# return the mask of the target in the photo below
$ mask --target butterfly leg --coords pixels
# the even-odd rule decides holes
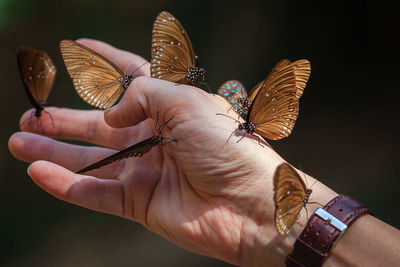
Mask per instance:
[[[244,137],[246,134],[246,132],[244,132],[242,136],[236,143],[240,142]]]
[[[32,112],[30,115],[30,117],[25,120],[20,124],[21,126],[26,124],[28,121],[28,125],[30,125],[32,121],[32,117],[35,113],[36,112]]]
[[[259,145],[264,148],[265,147],[261,144],[260,140],[260,137],[257,136],[257,140]]]
[[[232,136],[235,132],[237,130],[232,131],[232,132],[226,142],[227,144],[228,142]]]
[[[44,130],[41,124],[40,117],[38,117],[36,123],[36,129],[38,132],[40,128],[41,130],[41,134],[44,135]]]
[[[178,86],[182,84],[185,84],[185,82],[187,78],[187,76],[183,77],[181,81],[179,83],[175,83],[175,86]]]
[[[199,81],[196,83],[203,85],[204,85],[208,88],[207,89],[209,92],[210,93],[214,95],[215,95],[210,89],[209,85],[205,82],[201,82]]]
[[[178,143],[179,142],[175,139],[169,138],[163,138],[168,140],[168,142],[164,142],[164,141],[160,144],[164,146],[165,146],[172,142],[174,142]]]
[[[50,118],[52,122],[53,128],[55,128],[55,125],[54,120],[51,114],[45,110],[42,111],[47,114]]]

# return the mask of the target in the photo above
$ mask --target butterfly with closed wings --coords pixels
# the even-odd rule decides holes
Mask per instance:
[[[209,91],[208,85],[204,82],[206,71],[204,68],[199,67],[198,58],[195,54],[190,38],[180,22],[171,14],[169,12],[163,11],[157,17],[153,25],[151,52],[151,77],[162,79],[177,83],[186,84],[190,82],[192,85],[201,84],[206,85]],[[198,80],[202,77],[202,81]]]
[[[67,70],[73,82],[76,91],[83,100],[92,106],[99,109],[106,109],[112,106],[116,102],[123,92],[127,89],[134,78],[133,75],[125,75],[116,65],[106,58],[85,46],[72,40],[62,40],[60,43],[60,51]]]
[[[158,134],[151,137],[133,145],[114,154],[110,156],[88,166],[76,172],[78,174],[84,173],[101,167],[112,163],[116,161],[131,157],[140,157],[151,150],[155,146],[160,143],[164,146],[172,142],[177,142],[177,140],[169,138],[163,137],[161,130],[166,124],[174,118],[171,118],[165,122],[155,129]],[[158,112],[157,115],[156,125],[157,125],[158,119]],[[164,140],[169,140],[165,143]]]
[[[287,235],[291,228],[298,218],[303,207],[305,208],[309,201],[312,190],[307,188],[304,182],[296,171],[287,163],[283,163],[277,167],[274,176],[274,191],[275,213],[275,225],[280,235]]]
[[[42,112],[46,112],[44,109],[48,97],[51,90],[52,89],[56,74],[56,68],[51,59],[47,53],[30,47],[19,47],[16,52],[19,71],[24,85],[25,91],[31,104],[35,109],[34,115],[38,118],[42,115]]]

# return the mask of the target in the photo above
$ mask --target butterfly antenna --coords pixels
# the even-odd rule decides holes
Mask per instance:
[[[221,115],[229,118],[233,120],[238,123],[240,123],[240,121],[229,116],[225,114],[220,113],[216,113],[216,115]]]
[[[163,138],[168,140],[168,142],[160,143],[164,146],[165,146],[172,142],[174,142],[178,143],[179,142],[175,139],[169,138]]]
[[[136,72],[146,64],[149,63],[150,65],[150,62],[145,61],[145,62],[134,70],[131,75],[135,74]]]
[[[168,124],[168,122],[169,122],[175,117],[171,117],[171,118],[167,120],[167,121],[160,125],[159,129],[163,128],[164,126]]]
[[[312,188],[315,184],[316,182],[317,184],[318,180],[313,181],[315,182],[309,187]]]
[[[201,82],[199,81],[196,83],[203,85],[204,85],[208,88],[207,89],[209,92],[210,93],[214,95],[215,95],[210,89],[209,85],[205,82]],[[204,75],[203,78],[204,80]]]

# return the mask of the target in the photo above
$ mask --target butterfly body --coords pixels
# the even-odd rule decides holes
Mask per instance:
[[[134,78],[133,75],[123,75],[122,77],[118,78],[118,81],[123,87],[125,91],[129,86],[131,82],[132,82]]]
[[[20,74],[24,85],[25,91],[30,102],[35,109],[34,115],[38,118],[41,116],[45,106],[47,105],[46,102],[55,80],[56,72],[56,68],[51,59],[46,52],[40,51],[34,48],[28,47],[19,47],[17,50],[17,61]]]
[[[195,66],[193,67],[188,68],[187,76],[184,78],[186,78],[190,81],[192,85],[195,85],[198,81],[200,77],[202,77],[204,82],[204,76],[205,78],[206,71],[204,68],[200,68],[200,67]]]
[[[44,108],[47,104],[45,101],[41,101],[36,107],[35,105],[35,110],[34,115],[39,118],[42,114],[42,112],[44,109]]]
[[[247,118],[251,104],[250,98],[246,97],[239,97],[237,101],[240,107],[239,111],[239,115],[243,118]]]
[[[256,133],[257,128],[257,124],[253,122],[243,122],[245,123],[241,123],[238,125],[238,129],[240,130],[244,130],[247,134],[254,135],[255,131]]]

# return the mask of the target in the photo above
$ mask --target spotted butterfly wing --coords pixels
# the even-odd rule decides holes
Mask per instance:
[[[198,59],[194,52],[190,39],[187,33],[180,22],[171,14],[169,12],[163,11],[157,17],[153,25],[151,53],[151,77],[162,79],[177,83],[187,83],[189,82],[195,85],[201,76],[204,80],[205,70],[198,67]]]
[[[79,174],[87,172],[88,171],[99,168],[106,165],[110,164],[116,161],[131,157],[140,157],[144,154],[151,150],[152,148],[163,140],[161,134],[149,138],[131,146],[116,153],[108,157],[90,165],[76,172]]]
[[[124,75],[118,67],[110,61],[104,57],[83,45],[71,40],[64,40],[60,42],[60,49],[63,60],[69,74],[73,82],[76,91],[83,100],[92,106],[99,109],[106,109],[112,106],[118,99],[122,93],[126,90],[133,79],[133,75]]]
[[[299,103],[296,94],[297,90],[296,85],[296,78],[294,70],[290,61],[285,59],[279,62],[273,69],[266,79],[258,84],[252,91],[250,98],[252,101],[245,123],[239,125],[240,130],[244,130],[251,135],[255,132],[266,138],[273,140],[278,140],[288,136],[291,132],[293,128],[298,115]]]
[[[295,73],[296,84],[297,90],[296,94],[297,98],[301,97],[304,91],[304,89],[309,78],[311,71],[311,66],[309,61],[305,59],[301,59],[296,61],[292,63],[293,70]],[[261,88],[262,86],[262,82],[252,89],[252,90],[249,96],[251,102],[252,101],[253,101],[258,92]]]
[[[36,109],[35,116],[40,117],[43,109],[53,85],[56,74],[56,68],[47,53],[30,47],[19,47],[16,52],[19,71],[24,84],[25,91],[31,103]]]
[[[307,189],[304,182],[296,171],[287,163],[283,163],[277,167],[274,176],[274,191],[275,213],[275,224],[278,232],[283,235],[287,235],[291,228],[298,218],[301,210],[306,204],[311,193],[311,189]]]
[[[247,98],[247,93],[244,87],[239,81],[235,80],[229,80],[224,83],[218,90],[218,95],[219,95],[226,99],[229,104],[231,104],[238,114],[242,116],[244,112],[244,109],[243,100]]]

